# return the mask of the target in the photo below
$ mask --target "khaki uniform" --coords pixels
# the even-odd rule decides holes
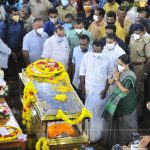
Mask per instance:
[[[64,22],[65,22],[65,15],[69,13],[71,13],[76,19],[77,15],[77,12],[75,8],[69,5],[67,6],[69,7],[63,8],[63,6],[60,6],[56,8],[58,12],[58,18]]]
[[[140,116],[142,114],[142,110],[144,102],[144,65],[146,62],[146,57],[150,57],[150,38],[148,42],[147,38],[146,41],[144,36],[143,35],[140,39],[135,41],[133,38],[134,37],[131,37],[129,46],[130,48],[130,56],[131,62],[133,65],[135,74],[136,74],[137,81],[136,86],[137,102],[138,106],[137,109]]]
[[[47,10],[52,7],[52,4],[48,1],[50,0],[39,0],[39,2],[36,0],[30,0],[28,3],[29,6],[31,10],[33,17],[38,18],[42,18],[44,22],[48,20]]]

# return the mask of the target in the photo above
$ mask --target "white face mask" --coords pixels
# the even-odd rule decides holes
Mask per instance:
[[[140,39],[140,35],[135,33],[130,36],[134,38],[134,40],[139,40]]]
[[[119,73],[122,73],[125,69],[126,68],[118,64],[118,69]]]
[[[93,52],[93,56],[97,58],[102,56],[102,53],[97,53]]]
[[[93,19],[94,21],[98,21],[99,19],[99,17],[95,15],[93,15]]]
[[[77,8],[77,2],[75,2],[74,4],[73,2],[73,7],[76,8]]]
[[[54,24],[57,22],[57,18],[50,18],[49,16],[50,21]]]
[[[75,29],[76,33],[79,35],[83,30],[84,29]]]
[[[63,41],[63,37],[58,37],[60,36],[56,35],[57,42],[61,43]]]
[[[68,0],[61,0],[62,7],[63,5],[64,7],[68,5],[69,1],[68,3]]]
[[[107,42],[106,47],[110,50],[111,50],[115,48],[115,43],[108,44]]]
[[[40,29],[37,29],[36,33],[37,31],[38,35],[42,36],[42,35],[44,31],[44,29],[43,28],[38,28]]]

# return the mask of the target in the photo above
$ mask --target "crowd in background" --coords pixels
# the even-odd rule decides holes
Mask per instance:
[[[150,15],[149,0],[4,0],[0,0],[0,66],[4,69],[6,81],[14,75],[18,79],[17,74],[31,63],[42,58],[50,58],[63,63],[70,77],[73,87],[87,108],[92,112],[93,116],[90,123],[90,142],[97,142],[102,138],[106,146],[111,147],[117,143],[124,145],[129,143],[131,134],[138,130],[138,120],[140,120],[143,114],[143,109],[145,106],[144,98],[150,101],[150,94],[147,92],[150,87],[150,26]]]

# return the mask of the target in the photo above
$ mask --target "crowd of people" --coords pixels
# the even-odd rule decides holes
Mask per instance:
[[[0,0],[0,67],[4,68],[6,81],[10,77],[15,76],[31,63],[42,58],[50,58],[63,63],[70,77],[72,85],[80,98],[93,115],[90,124],[90,132],[89,137],[92,144],[103,139],[104,143],[108,149],[116,144],[127,145],[130,141],[131,133],[138,131],[138,121],[143,116],[144,98],[150,99],[150,94],[145,94],[150,88],[150,48],[150,16],[149,0],[74,0]],[[146,87],[144,92],[144,86]]]

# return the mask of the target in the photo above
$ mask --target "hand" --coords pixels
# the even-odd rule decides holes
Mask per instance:
[[[150,136],[143,136],[143,137],[140,142],[138,146],[138,149],[141,149],[146,148],[150,141]]]
[[[120,76],[118,71],[116,69],[113,74],[113,79],[116,81],[118,81]]]
[[[122,149],[125,150],[130,150],[130,148],[129,147],[124,145],[123,147],[122,145]]]
[[[108,84],[110,85],[114,84],[114,79],[108,79]]]
[[[107,91],[105,89],[100,93],[100,97],[102,100],[106,97]]]
[[[149,111],[150,111],[150,101],[148,102],[147,102],[146,106]]]

